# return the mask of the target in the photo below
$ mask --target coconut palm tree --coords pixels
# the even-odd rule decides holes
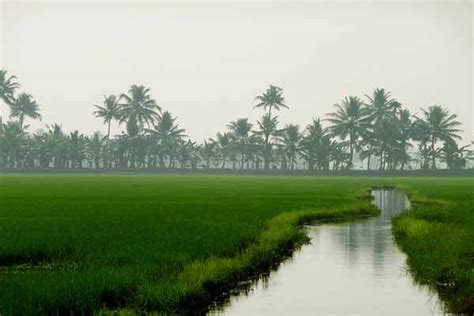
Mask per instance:
[[[373,134],[379,139],[375,144],[376,154],[379,158],[379,170],[393,169],[395,164],[395,153],[401,151],[400,134],[400,129],[398,125],[399,121],[396,117],[389,120],[382,121],[376,133]]]
[[[446,141],[462,138],[458,134],[462,131],[456,127],[462,124],[456,120],[457,116],[456,114],[450,114],[449,110],[438,105],[434,105],[422,110],[423,118],[416,117],[417,121],[417,132],[422,133],[426,139],[430,139],[431,165],[432,169],[436,169],[436,159],[440,152],[436,150],[436,144],[439,140]]]
[[[18,119],[19,124],[21,128],[23,128],[23,124],[26,117],[34,119],[41,119],[41,116],[39,112],[39,106],[36,102],[31,95],[25,93],[21,93],[13,102],[10,106],[11,111],[10,113],[10,117]]]
[[[412,138],[413,130],[413,126],[411,120],[411,115],[408,109],[404,109],[399,111],[397,119],[398,137],[397,136],[398,145],[394,154],[395,158],[395,164],[400,163],[400,169],[404,170],[405,166],[410,162],[411,158],[407,151],[413,146],[410,143],[410,139]]]
[[[65,168],[66,157],[67,139],[62,128],[61,124],[54,123],[53,125],[49,125],[47,133],[44,136],[44,141],[45,151],[49,153],[48,157],[49,156],[52,160],[54,168]],[[48,160],[47,166],[49,166],[49,162]]]
[[[93,113],[95,116],[102,119],[104,124],[107,124],[107,129],[106,142],[104,152],[104,164],[106,167],[110,167],[111,161],[110,135],[111,125],[112,120],[121,120],[121,114],[119,102],[121,98],[114,95],[104,96],[103,105],[93,105],[96,109]]]
[[[252,124],[248,122],[248,118],[241,118],[228,124],[228,126],[233,136],[235,142],[239,150],[241,155],[240,168],[242,171],[244,164],[246,157],[247,147],[250,141],[250,132],[252,128]]]
[[[206,168],[210,170],[210,167],[211,163],[216,156],[217,154],[218,143],[214,140],[211,138],[207,139],[209,140],[204,140],[203,144],[201,148],[201,154],[202,160],[203,158],[206,163]]]
[[[256,97],[255,100],[258,101],[254,108],[262,108],[266,111],[268,107],[268,116],[271,117],[272,108],[279,111],[282,107],[288,109],[289,107],[285,104],[285,100],[283,96],[283,89],[276,86],[271,85],[263,94]]]
[[[375,89],[372,94],[372,96],[366,95],[369,101],[368,105],[367,103],[369,114],[369,118],[374,125],[377,125],[384,121],[394,118],[397,112],[401,108],[401,104],[395,99],[391,97],[391,92],[387,91],[384,89]]]
[[[333,136],[338,136],[343,140],[349,137],[349,167],[353,167],[353,160],[354,152],[358,144],[358,141],[364,131],[368,129],[370,125],[367,117],[368,113],[362,101],[357,97],[350,96],[345,98],[344,98],[340,104],[335,104],[336,112],[328,114],[329,118],[327,119],[332,125],[328,128]]]
[[[367,161],[367,170],[371,170],[371,162],[372,157],[377,156],[378,150],[378,142],[377,138],[374,134],[373,128],[369,128],[361,132],[361,143],[359,155],[361,162],[365,160]]]
[[[158,149],[160,162],[161,166],[164,167],[165,165],[165,156],[169,157],[169,163],[168,167],[169,169],[172,165],[175,157],[174,156],[180,141],[185,135],[184,134],[185,130],[180,128],[178,124],[175,123],[178,117],[173,117],[170,112],[166,111],[164,113],[158,114],[158,118],[157,123],[154,127],[154,129],[146,129],[147,133],[153,138],[155,143],[159,145]]]
[[[308,170],[312,170],[317,169],[319,170],[324,169],[326,160],[328,162],[329,150],[327,146],[330,141],[330,136],[327,132],[327,129],[323,128],[320,119],[313,119],[311,124],[307,125],[305,133],[301,141],[301,155],[306,161]]]
[[[144,167],[148,165],[147,163],[147,159],[149,156],[149,152],[151,147],[150,145],[152,142],[149,137],[147,137],[144,135],[137,135],[137,136],[133,138],[133,147],[132,145],[133,154],[132,156],[134,160],[132,166],[135,166],[135,162],[137,167]],[[170,160],[170,166],[168,167],[171,167],[173,163],[173,159],[171,157]]]
[[[114,167],[124,168],[128,167],[131,154],[132,140],[130,136],[127,133],[123,132],[121,134],[111,139],[110,146],[111,156]]]
[[[413,140],[418,142],[418,151],[417,155],[420,159],[417,159],[419,163],[419,167],[422,169],[428,169],[431,155],[431,148],[429,144],[430,142],[430,136],[428,132],[429,130],[428,124],[424,121],[416,117],[412,125],[412,133],[411,137]]]
[[[199,149],[195,142],[194,143],[190,140],[186,141],[181,141],[178,150],[178,160],[180,164],[180,168],[183,169],[187,166],[188,162],[190,166],[190,167],[194,169],[197,167],[197,162],[199,159]]]
[[[328,145],[330,156],[329,160],[332,161],[332,169],[338,171],[336,170],[340,170],[343,168],[347,167],[349,158],[350,158],[348,153],[347,152],[345,143],[339,143],[335,140],[332,140]]]
[[[96,131],[97,132],[94,132],[92,136],[87,138],[86,140],[87,146],[87,155],[92,162],[93,160],[94,166],[96,169],[100,168],[100,161],[102,157],[103,149],[104,137],[100,136],[100,132]]]
[[[272,155],[272,147],[271,138],[277,136],[279,131],[277,128],[278,126],[278,121],[277,116],[273,117],[268,113],[264,114],[261,120],[257,122],[259,129],[256,134],[263,137],[263,146],[264,170],[268,170],[270,166],[270,159]]]
[[[8,122],[0,126],[0,159],[3,165],[13,168],[17,166],[21,157],[23,153],[27,138],[27,135],[18,122]]]
[[[0,99],[8,105],[13,105],[15,98],[15,90],[19,88],[20,88],[20,84],[16,82],[16,76],[8,76],[7,71],[5,70],[0,70]]]
[[[451,139],[447,139],[444,143],[440,151],[441,155],[440,157],[442,162],[446,163],[447,168],[452,169],[459,170],[465,168],[466,165],[472,153],[469,149],[470,145],[466,145],[461,147],[457,144],[455,140]]]
[[[367,95],[366,96],[369,101],[367,105],[368,113],[368,119],[372,125],[372,134],[375,138],[377,148],[374,149],[375,154],[379,159],[379,169],[383,169],[388,165],[387,160],[389,156],[388,152],[391,148],[390,143],[394,142],[393,138],[396,134],[395,132],[396,126],[397,114],[401,108],[401,104],[395,99],[391,97],[391,92],[387,91],[384,89],[375,89],[371,96]]]
[[[295,166],[297,156],[300,150],[300,142],[302,138],[302,135],[299,130],[299,125],[289,124],[281,132],[279,138],[281,146],[282,146],[291,170],[294,170],[294,164]]]
[[[103,105],[93,105],[97,109],[93,113],[97,118],[101,118],[104,124],[108,124],[107,125],[106,146],[108,147],[110,137],[110,133],[111,125],[112,120],[118,120],[121,118],[120,111],[119,98],[114,95],[104,96]]]
[[[120,110],[121,122],[126,121],[128,134],[132,137],[138,135],[142,130],[145,123],[148,127],[158,118],[158,113],[162,109],[157,105],[155,100],[150,97],[150,89],[142,85],[132,85],[127,94],[122,94],[121,98],[124,102],[120,104]]]
[[[49,165],[51,158],[51,153],[46,149],[48,149],[46,145],[46,135],[44,132],[40,131],[39,132],[32,135],[31,140],[31,151],[34,156],[34,159],[38,162],[37,166],[41,168],[45,168]]]
[[[254,132],[249,138],[248,146],[247,144],[246,149],[246,156],[247,168],[259,169],[261,164],[262,159],[264,155],[264,141],[259,134]]]
[[[86,156],[86,137],[77,130],[69,134],[68,140],[67,144],[68,158],[70,162],[70,168],[82,168],[82,163]]]
[[[217,137],[218,149],[221,160],[222,158],[222,163],[221,168],[222,170],[225,166],[227,157],[229,156],[230,148],[231,150],[232,140],[232,136],[230,133],[226,132],[227,133],[217,133]]]

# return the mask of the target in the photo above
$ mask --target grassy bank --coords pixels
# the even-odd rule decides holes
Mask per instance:
[[[372,185],[386,184],[401,185],[419,189],[423,195],[433,192],[430,197],[449,200],[466,199],[474,182],[470,179],[368,178],[346,178],[194,175],[13,175],[0,175],[0,314],[54,313],[67,311],[90,312],[109,309],[128,308],[139,310],[182,311],[201,308],[220,291],[269,268],[305,239],[305,233],[297,225],[308,220],[352,218],[377,213],[367,200],[361,199],[354,194]],[[464,189],[455,193],[460,196],[443,195],[443,188],[461,185]]]
[[[446,181],[418,184],[410,183],[407,188],[411,196],[413,208],[397,217],[393,223],[393,231],[397,242],[408,256],[408,263],[410,270],[418,282],[428,285],[437,291],[450,310],[457,313],[474,314],[474,181],[467,179],[457,179],[453,181]]]

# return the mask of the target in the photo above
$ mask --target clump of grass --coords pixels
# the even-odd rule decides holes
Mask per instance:
[[[412,273],[417,281],[423,284],[427,284],[438,292],[442,300],[446,303],[449,310],[456,313],[474,314],[474,230],[474,208],[472,190],[469,195],[461,185],[456,188],[442,187],[443,192],[430,190],[434,196],[445,196],[450,199],[430,198],[418,192],[412,195],[415,203],[414,208],[398,216],[393,223],[393,232],[397,242],[408,256],[408,264]]]

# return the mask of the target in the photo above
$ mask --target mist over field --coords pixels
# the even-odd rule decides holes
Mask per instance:
[[[366,2],[362,1],[273,2],[214,1],[193,3],[160,1],[129,2],[125,1],[85,2],[7,1],[0,3],[1,37],[0,66],[17,76],[24,90],[33,95],[41,106],[42,121],[30,121],[30,130],[43,129],[45,124],[60,123],[68,133],[77,129],[88,134],[98,130],[105,134],[101,121],[92,117],[93,104],[100,104],[104,95],[126,92],[132,84],[141,84],[151,88],[152,95],[160,106],[177,116],[179,123],[193,139],[200,142],[224,129],[228,123],[238,117],[248,117],[254,124],[262,114],[252,109],[255,97],[272,84],[283,88],[289,109],[279,115],[282,124],[295,123],[305,127],[312,119],[333,111],[333,105],[349,94],[362,97],[376,88],[384,88],[414,114],[420,113],[420,108],[438,104],[459,115],[463,130],[463,143],[471,142],[473,133],[472,70],[472,3],[467,1]],[[125,126],[113,123],[112,134],[120,133]],[[2,117],[8,117],[8,108],[1,106]]]

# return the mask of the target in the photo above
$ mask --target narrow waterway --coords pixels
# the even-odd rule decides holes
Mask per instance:
[[[384,315],[434,315],[443,314],[437,296],[424,287],[416,284],[407,271],[405,262],[406,257],[395,245],[391,232],[391,218],[409,207],[409,201],[404,193],[388,188],[379,188],[372,190],[373,202],[383,212],[378,217],[364,220],[335,224],[308,226],[308,234],[313,242],[297,252],[266,277],[262,277],[251,285],[249,290],[230,297],[225,303],[213,308],[209,314],[214,315]]]

